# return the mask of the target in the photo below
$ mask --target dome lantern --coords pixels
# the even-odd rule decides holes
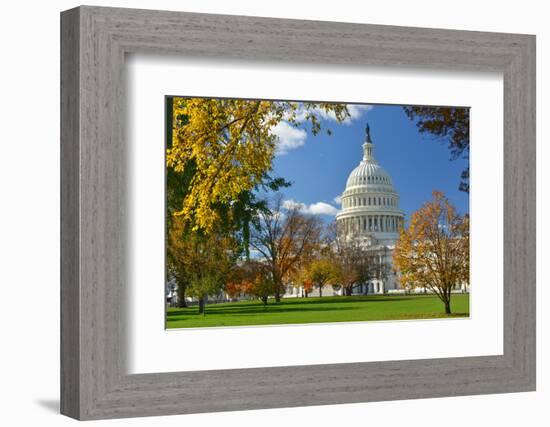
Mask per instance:
[[[370,131],[370,127],[368,123],[367,123],[365,131],[366,135],[365,137],[365,141],[362,146],[363,148],[363,161],[368,162],[372,162],[376,163],[376,161],[373,156],[374,152],[374,145],[371,138]]]

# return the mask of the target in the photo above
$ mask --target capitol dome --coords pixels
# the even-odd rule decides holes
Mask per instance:
[[[374,157],[374,145],[371,138],[369,126],[367,124],[365,140],[363,144],[363,157],[359,164],[349,175],[344,192],[341,196],[342,209],[337,216],[337,224],[347,237],[362,236],[372,236],[382,244],[393,246],[398,236],[399,228],[403,222],[403,213],[399,208],[399,197],[394,187],[390,176],[378,163]]]
[[[374,159],[370,161],[364,159],[350,174],[347,180],[346,189],[356,186],[362,186],[368,184],[386,185],[391,186],[392,184],[391,179],[387,172],[382,167],[378,165]]]

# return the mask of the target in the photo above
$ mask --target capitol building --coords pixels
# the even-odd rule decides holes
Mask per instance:
[[[378,164],[374,156],[374,146],[370,134],[370,129],[367,124],[365,141],[363,145],[363,157],[360,163],[349,175],[345,189],[341,197],[342,210],[337,215],[338,228],[348,237],[373,237],[382,244],[393,246],[398,236],[399,227],[403,224],[404,213],[399,209],[399,197],[393,186],[390,175]]]
[[[364,289],[360,286],[355,293],[383,293],[398,287],[392,268],[391,256],[399,235],[399,230],[404,222],[404,214],[399,208],[399,196],[394,187],[390,176],[377,162],[374,155],[374,146],[370,133],[370,129],[367,124],[365,139],[363,146],[363,157],[359,164],[350,174],[347,180],[346,187],[341,197],[342,210],[338,213],[336,219],[339,232],[346,240],[358,239],[371,250],[379,252],[379,256],[385,258],[380,261],[389,267],[384,277],[371,281],[368,285],[370,289]]]
[[[351,172],[347,180],[346,186],[341,196],[341,209],[336,217],[336,221],[339,238],[346,242],[360,245],[372,256],[378,257],[378,265],[383,266],[383,271],[366,284],[359,284],[353,288],[352,294],[356,295],[367,294],[380,294],[397,290],[399,287],[396,274],[393,270],[392,253],[399,236],[399,229],[404,223],[404,213],[399,208],[399,196],[392,183],[391,177],[375,159],[374,150],[375,146],[372,140],[368,124],[365,133],[365,140],[362,145],[363,155],[359,163]],[[322,289],[322,295],[341,295],[343,291],[328,285]],[[285,296],[300,296],[301,292],[289,286]],[[319,292],[315,287],[309,296],[318,296]]]

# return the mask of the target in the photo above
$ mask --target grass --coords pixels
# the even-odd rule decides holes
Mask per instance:
[[[199,315],[197,306],[186,308],[167,308],[167,328],[186,328],[232,326],[288,324],[297,324],[360,321],[417,319],[459,317],[469,317],[469,294],[454,294],[451,300],[452,315],[445,315],[443,304],[435,295],[378,295],[366,296],[306,298],[287,298],[277,304],[271,299],[266,307],[259,301],[246,301],[206,305],[206,315]]]

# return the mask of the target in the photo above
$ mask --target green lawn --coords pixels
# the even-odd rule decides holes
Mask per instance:
[[[230,303],[206,305],[206,315],[199,315],[197,306],[182,309],[176,308],[169,308],[167,312],[167,328],[178,328],[255,325],[319,323],[333,322],[437,318],[452,317],[469,317],[469,294],[454,294],[451,303],[452,315],[446,317],[443,305],[437,297],[432,295],[381,295],[342,297],[302,298],[291,298],[283,299],[278,305],[271,299],[266,307],[259,301],[246,301]]]

